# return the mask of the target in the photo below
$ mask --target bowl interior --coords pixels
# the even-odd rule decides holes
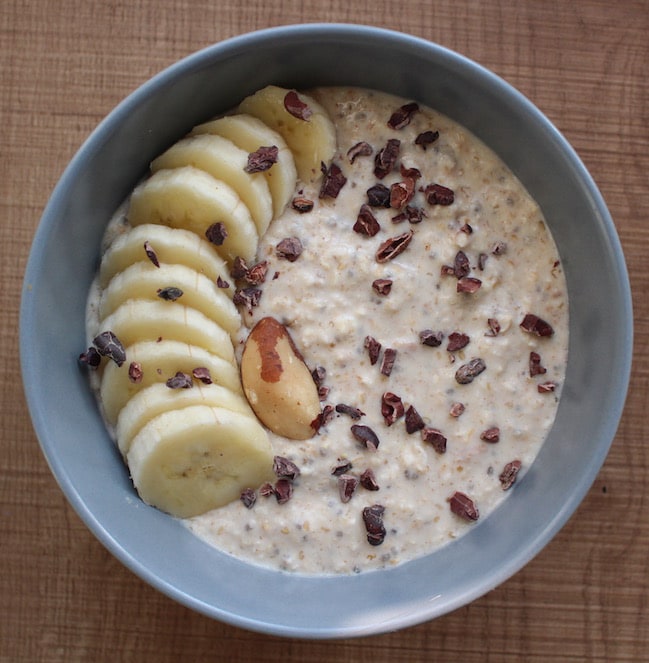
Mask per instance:
[[[237,37],[194,54],[153,78],[121,103],[92,134],[65,171],[50,200],[36,234],[25,277],[20,336],[24,384],[33,423],[49,465],[70,502],[94,534],[131,570],[174,599],[209,616],[243,627],[279,635],[306,637],[344,637],[388,631],[439,616],[487,592],[517,571],[547,543],[577,507],[605,459],[621,415],[629,377],[632,341],[632,317],[628,279],[619,242],[606,206],[586,170],[566,141],[537,109],[504,81],[467,59],[431,43],[394,32],[351,25],[314,24],[273,29]],[[106,434],[84,374],[75,361],[85,344],[84,317],[87,291],[98,264],[100,240],[108,219],[146,170],[151,159],[196,124],[236,104],[244,96],[269,83],[295,87],[344,84],[380,89],[432,106],[468,127],[503,158],[540,204],[560,250],[568,284],[571,310],[569,364],[556,422],[535,463],[502,506],[467,535],[431,555],[390,570],[347,577],[307,577],[277,573],[228,558],[197,539],[180,524],[138,500],[121,459]]]

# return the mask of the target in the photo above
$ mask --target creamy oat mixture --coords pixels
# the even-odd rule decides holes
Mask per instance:
[[[280,504],[274,496],[260,496],[249,510],[241,501],[187,521],[188,528],[218,548],[257,564],[304,573],[349,573],[394,566],[427,553],[469,531],[476,523],[465,516],[485,518],[516,486],[505,491],[500,477],[508,463],[520,462],[519,481],[539,451],[553,421],[565,371],[568,336],[568,308],[566,288],[558,254],[538,206],[502,162],[468,132],[439,113],[423,108],[402,113],[404,121],[391,128],[386,121],[409,101],[360,89],[323,88],[311,92],[329,111],[337,126],[339,151],[334,160],[347,180],[336,197],[320,197],[320,189],[306,187],[296,192],[301,201],[273,223],[261,243],[258,258],[270,266],[260,301],[245,321],[250,326],[266,315],[285,323],[310,368],[320,370],[324,420],[316,437],[300,443],[271,435],[275,453],[293,461],[300,469],[290,501]],[[362,509],[380,504],[385,534],[379,546],[369,544]],[[414,196],[402,210],[377,205],[385,193],[377,184],[398,192],[414,185]],[[343,501],[340,488],[354,483],[367,469],[372,469],[378,491],[357,485],[349,501]],[[303,250],[294,262],[278,255],[277,246],[287,238],[298,238]],[[352,425],[369,426],[380,442],[375,450],[352,433]],[[398,139],[398,155],[393,167],[385,146]],[[377,154],[390,172],[382,178],[375,173]],[[315,202],[312,210],[304,212],[305,199]]]

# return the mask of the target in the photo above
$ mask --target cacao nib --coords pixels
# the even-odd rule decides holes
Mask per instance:
[[[356,424],[351,426],[350,430],[355,439],[362,443],[369,451],[375,451],[378,449],[380,442],[378,437],[374,431],[369,427],[364,425]]]
[[[230,275],[236,280],[240,280],[245,278],[247,274],[249,269],[247,264],[245,260],[239,256],[235,256],[230,272]]]
[[[497,241],[492,248],[492,254],[497,256],[505,254],[507,250],[507,244],[503,241]]]
[[[427,329],[419,332],[419,337],[422,344],[431,347],[438,347],[441,345],[444,335],[441,331],[435,331]]]
[[[468,345],[470,341],[470,337],[466,334],[459,332],[452,332],[449,336],[447,348],[447,352],[454,352],[460,350],[464,348]]]
[[[437,429],[430,427],[424,427],[421,431],[421,437],[423,442],[431,444],[433,448],[438,454],[442,454],[446,452],[447,443],[447,439],[442,432]]]
[[[482,432],[480,436],[480,440],[490,443],[495,443],[499,442],[500,438],[500,429],[497,427],[490,427]]]
[[[267,482],[266,481],[259,489],[259,495],[263,497],[270,497],[270,496],[275,494],[274,488],[273,487],[271,483]]]
[[[393,217],[392,220],[395,223],[399,223],[403,221],[407,221],[412,224],[420,224],[426,215],[423,209],[410,205],[406,205],[403,211],[399,214]]]
[[[175,301],[180,298],[184,294],[182,289],[172,286],[171,286],[160,289],[157,290],[157,296],[166,301]]]
[[[488,318],[487,322],[488,328],[489,326],[489,331],[485,333],[485,336],[493,337],[497,336],[500,332],[501,328],[500,324],[498,320],[494,318]]]
[[[118,367],[122,366],[126,359],[126,355],[124,347],[115,334],[111,331],[105,331],[96,336],[92,342],[99,354],[112,360],[116,363]]]
[[[279,504],[283,504],[289,501],[293,494],[293,483],[287,479],[281,478],[276,481],[273,489],[276,499]]]
[[[315,383],[319,388],[323,384],[326,377],[326,369],[322,366],[318,366],[310,372]]]
[[[454,191],[442,185],[433,182],[425,187],[424,192],[427,202],[431,205],[435,205],[450,206],[454,201]]]
[[[539,393],[550,393],[555,391],[556,387],[556,383],[552,381],[546,381],[548,382],[541,383],[537,385],[537,389]]]
[[[366,204],[362,204],[355,223],[352,229],[359,234],[371,237],[377,234],[380,230],[380,225],[371,210],[370,206]]]
[[[282,456],[276,455],[273,459],[273,471],[278,478],[294,480],[300,475],[300,471],[297,465],[292,461]]]
[[[533,351],[529,355],[529,374],[531,378],[537,375],[545,374],[547,371],[547,369],[541,365],[541,358],[539,354]]]
[[[244,278],[249,284],[254,285],[259,285],[265,282],[268,269],[268,261],[261,261],[248,269]]]
[[[228,233],[224,223],[220,222],[216,222],[209,226],[205,232],[205,236],[209,242],[217,246],[221,246],[225,241],[228,236]]]
[[[341,190],[346,183],[347,179],[338,165],[332,162],[328,169],[322,164],[323,179],[319,194],[319,198],[337,198]]]
[[[405,413],[405,426],[407,434],[412,434],[424,428],[425,424],[422,418],[414,406],[410,405]]]
[[[352,463],[345,459],[338,459],[338,463],[332,470],[331,474],[334,476],[339,476],[348,473],[352,468]]]
[[[278,155],[278,146],[261,146],[254,152],[248,153],[247,163],[243,170],[248,173],[256,173],[268,171],[277,161]]]
[[[287,92],[284,98],[284,106],[288,113],[298,119],[306,121],[311,117],[312,111],[309,106],[300,99],[296,91],[290,90],[292,91]]]
[[[419,105],[415,102],[410,102],[402,106],[392,113],[387,123],[389,127],[395,130],[401,129],[408,125],[414,115],[419,109]]]
[[[455,377],[456,381],[460,384],[468,384],[472,382],[474,378],[481,374],[486,368],[485,362],[479,358],[474,358],[469,362],[459,367],[456,372]]]
[[[471,521],[477,521],[479,517],[479,512],[473,500],[462,492],[456,491],[449,500],[450,508],[453,513],[466,520]]]
[[[380,245],[376,253],[376,261],[380,263],[386,262],[395,258],[406,250],[411,241],[414,234],[411,229],[407,232],[402,234],[388,239]]]
[[[101,362],[101,356],[95,347],[91,346],[84,352],[79,355],[79,361],[87,366],[91,369],[97,369]]]
[[[330,405],[325,405],[322,410],[314,420],[310,423],[310,427],[316,432],[317,432],[324,426],[333,418],[334,414],[334,408]]]
[[[335,410],[339,413],[348,415],[354,420],[358,420],[366,414],[358,408],[342,403],[335,405]]]
[[[291,205],[293,209],[300,213],[307,213],[313,210],[314,205],[314,201],[303,197],[295,197],[292,201]]]
[[[449,265],[442,265],[440,269],[440,275],[444,277],[445,276],[455,276],[455,270],[453,266]]]
[[[468,276],[471,270],[470,263],[468,258],[464,252],[460,250],[457,253],[454,259],[454,264],[453,266],[454,274],[458,280],[464,277]]]
[[[367,190],[368,205],[371,207],[379,207],[390,208],[390,189],[386,186],[380,183],[378,183]]]
[[[213,383],[210,372],[208,368],[204,367],[197,367],[192,370],[192,377],[202,383],[208,385]]]
[[[450,416],[456,418],[462,415],[465,410],[465,405],[460,402],[454,402],[451,406],[449,412]]]
[[[386,392],[382,395],[381,406],[381,413],[387,426],[391,426],[400,418],[405,415],[405,409],[401,398],[397,395],[391,392]]]
[[[376,154],[375,159],[374,175],[379,179],[383,179],[387,175],[394,169],[399,154],[400,142],[398,139],[389,139],[384,147]]]
[[[408,182],[396,182],[391,185],[390,190],[390,207],[398,210],[402,208],[411,200],[414,193],[414,187]]]
[[[504,469],[499,476],[500,483],[503,490],[507,490],[516,482],[517,476],[522,466],[521,460],[513,460],[505,465]]]
[[[360,482],[361,486],[367,490],[374,491],[379,490],[379,486],[376,480],[375,474],[371,468],[367,468],[360,476]]]
[[[471,235],[473,233],[473,229],[471,225],[467,223],[465,223],[460,227],[460,232],[461,232],[467,235]]]
[[[356,158],[364,156],[370,156],[373,152],[373,148],[366,141],[362,141],[357,143],[353,146],[347,151],[347,156],[349,160],[350,164],[353,164]]]
[[[375,504],[364,508],[362,514],[363,520],[367,534],[368,543],[375,546],[382,544],[386,535],[386,530],[383,524],[383,516],[386,508],[381,505]]]
[[[296,237],[288,237],[281,240],[276,247],[276,254],[278,258],[287,260],[290,262],[295,262],[299,257],[303,250],[302,242]]]
[[[160,264],[157,255],[155,251],[152,247],[149,241],[144,241],[144,250],[147,257],[155,267],[160,267]]]
[[[480,271],[484,271],[488,257],[488,255],[484,253],[479,253],[478,258],[478,268]]]
[[[380,367],[380,371],[384,376],[389,377],[393,369],[397,354],[397,350],[392,348],[386,348],[384,352],[382,362]]]
[[[247,308],[249,314],[252,314],[252,309],[258,306],[262,293],[262,289],[251,286],[235,290],[233,301],[237,306],[243,306]]]
[[[378,360],[380,352],[382,346],[376,339],[371,336],[366,336],[364,342],[364,346],[368,351],[370,361],[371,365],[375,365]]]
[[[241,501],[247,509],[251,509],[254,505],[256,503],[257,495],[254,489],[250,488],[246,488],[241,492],[240,497]]]
[[[428,146],[436,141],[439,137],[439,131],[428,130],[419,134],[415,139],[415,144],[421,146],[423,150],[426,150]]]
[[[532,313],[528,313],[524,317],[519,326],[525,331],[541,337],[548,337],[553,335],[553,329],[549,323]]]
[[[318,387],[318,393],[319,399],[321,402],[326,400],[329,394],[330,390],[330,388],[326,386],[322,386]]]
[[[166,381],[166,386],[171,389],[187,389],[193,387],[193,383],[192,378],[189,374],[179,371],[172,377]]]
[[[479,279],[472,277],[465,276],[458,280],[456,289],[458,293],[465,293],[472,294],[479,290],[483,282]]]
[[[380,295],[386,296],[390,293],[393,283],[393,281],[389,279],[376,279],[372,284],[372,288]]]
[[[216,282],[218,288],[223,289],[229,289],[230,285],[228,281],[225,280],[219,275]]]
[[[340,498],[343,503],[346,503],[350,501],[359,483],[359,479],[353,475],[343,474],[338,477],[338,486]]]
[[[143,376],[143,372],[141,364],[134,361],[129,364],[128,375],[130,382],[136,384],[141,383]]]

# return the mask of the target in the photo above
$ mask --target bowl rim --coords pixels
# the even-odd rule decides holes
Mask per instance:
[[[107,549],[135,574],[174,600],[203,614],[235,626],[279,636],[318,638],[335,638],[364,636],[407,627],[441,616],[478,598],[512,576],[533,558],[566,523],[583,499],[596,477],[608,453],[624,409],[631,371],[633,339],[633,317],[630,284],[623,253],[612,218],[594,181],[573,148],[544,114],[509,83],[481,65],[450,49],[425,39],[389,29],[351,23],[311,23],[287,25],[261,29],[234,36],[191,53],[153,76],[121,101],[94,129],[65,168],[44,210],[33,241],[26,268],[19,318],[20,357],[26,401],[41,449],[54,476],[70,504],[85,524]],[[91,158],[96,145],[108,139],[110,127],[119,122],[155,90],[202,66],[206,61],[243,50],[266,40],[304,38],[314,39],[339,37],[346,39],[352,36],[405,44],[412,48],[424,49],[463,68],[469,68],[516,104],[542,128],[571,165],[584,185],[599,216],[615,261],[621,299],[618,306],[624,313],[621,323],[624,343],[628,349],[619,370],[608,429],[603,437],[610,438],[608,445],[602,445],[590,460],[568,500],[541,532],[523,546],[481,584],[475,585],[441,605],[432,600],[427,609],[394,617],[385,622],[375,621],[328,628],[289,626],[231,613],[191,595],[158,576],[122,547],[71,485],[65,466],[50,450],[47,414],[30,389],[31,377],[38,369],[38,360],[30,354],[34,315],[32,298],[28,297],[30,284],[37,280],[38,267],[52,232],[46,220],[54,214],[85,161]]]

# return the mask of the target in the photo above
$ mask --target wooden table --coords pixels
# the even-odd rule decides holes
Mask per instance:
[[[649,408],[649,229],[649,85],[649,3],[645,0],[585,1],[440,0],[325,2],[318,0],[139,0],[135,2],[72,0],[4,0],[0,5],[0,270],[1,449],[0,516],[0,661],[307,661],[314,663],[326,661],[640,661],[649,659],[649,445],[645,438]],[[405,31],[451,47],[489,67],[530,97],[571,141],[598,183],[614,217],[627,257],[634,294],[636,325],[635,365],[626,410],[609,457],[582,505],[558,536],[521,572],[483,598],[438,620],[381,637],[327,642],[284,640],[240,630],[198,615],[156,592],[116,561],[85,527],[67,503],[47,467],[31,427],[22,392],[18,358],[17,328],[21,281],[31,241],[42,210],[64,167],[90,131],[121,99],[155,73],[193,51],[235,34],[273,25],[313,21],[362,22]]]

